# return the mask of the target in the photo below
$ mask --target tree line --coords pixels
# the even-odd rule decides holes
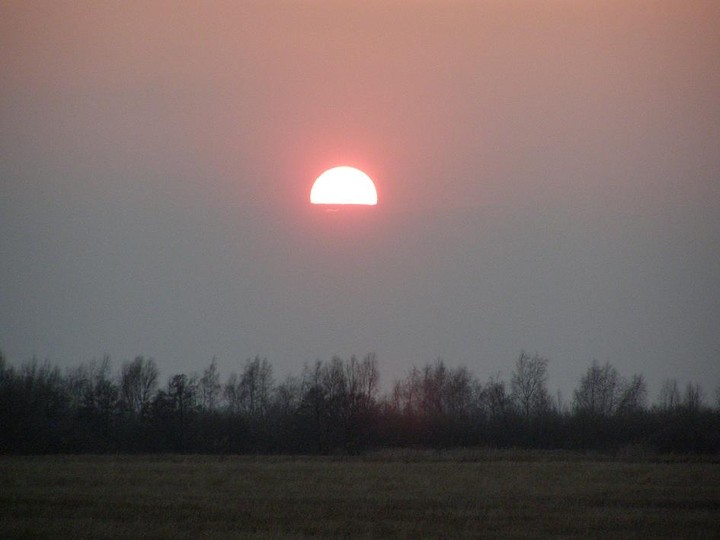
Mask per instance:
[[[493,376],[483,382],[465,367],[451,368],[441,360],[414,368],[382,395],[379,390],[379,369],[375,354],[344,359],[338,357],[305,365],[300,375],[276,381],[270,361],[259,357],[247,359],[240,370],[222,381],[214,358],[201,374],[173,374],[162,384],[155,360],[141,356],[123,363],[115,374],[108,356],[63,371],[48,361],[31,360],[14,367],[0,353],[0,453],[165,452],[224,453],[355,454],[382,447],[442,448],[472,446],[583,450],[615,452],[631,448],[664,453],[720,453],[720,391],[715,404],[708,404],[701,386],[691,382],[682,390],[676,380],[666,380],[655,402],[649,406],[645,381],[641,375],[622,376],[612,364],[593,361],[579,382],[569,402],[550,394],[547,387],[548,359],[523,352],[517,357],[509,382]]]

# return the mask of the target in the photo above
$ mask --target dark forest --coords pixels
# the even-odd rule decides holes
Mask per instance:
[[[0,453],[241,453],[264,454],[356,454],[387,447],[444,449],[462,447],[554,449],[616,453],[628,452],[713,454],[720,452],[720,406],[707,398],[700,384],[692,383],[683,388],[673,379],[664,382],[659,395],[650,403],[642,375],[623,376],[612,364],[591,363],[569,399],[550,395],[547,387],[548,359],[522,352],[515,361],[509,381],[491,377],[483,381],[465,367],[451,368],[441,360],[415,368],[383,394],[379,389],[379,366],[374,354],[305,364],[301,374],[276,382],[270,361],[257,357],[246,360],[240,371],[222,380],[214,359],[200,374],[174,374],[163,383],[153,359],[139,357],[123,363],[115,373],[108,357],[63,370],[48,361],[30,360],[16,366],[0,355]]]

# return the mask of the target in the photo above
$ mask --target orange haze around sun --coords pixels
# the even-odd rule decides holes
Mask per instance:
[[[330,205],[364,205],[373,206],[377,204],[377,192],[374,184],[368,175],[356,168],[347,166],[338,166],[330,169],[321,174],[315,181],[310,192],[310,200],[311,204]]]

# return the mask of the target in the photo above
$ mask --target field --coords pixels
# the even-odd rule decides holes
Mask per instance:
[[[550,537],[718,537],[720,533],[720,463],[709,461],[614,459],[573,455],[499,452],[458,453],[388,452],[357,458],[194,456],[66,456],[20,457],[0,456],[0,538],[37,537],[171,538],[290,537],[491,537],[497,536]]]

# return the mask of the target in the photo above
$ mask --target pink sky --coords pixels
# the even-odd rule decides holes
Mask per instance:
[[[36,354],[69,363],[108,352],[120,359],[140,354],[154,356],[167,371],[199,369],[215,354],[226,371],[248,355],[263,354],[288,371],[297,371],[304,360],[375,349],[389,377],[441,355],[450,363],[466,364],[482,376],[509,369],[521,347],[547,355],[554,384],[569,390],[592,358],[613,362],[622,372],[720,382],[720,279],[717,272],[720,254],[720,4],[714,1],[516,1],[150,2],[22,2],[0,6],[0,243],[0,348],[14,361]],[[381,203],[375,218],[316,216],[308,206],[309,187],[321,171],[341,163],[360,167],[376,181]]]

